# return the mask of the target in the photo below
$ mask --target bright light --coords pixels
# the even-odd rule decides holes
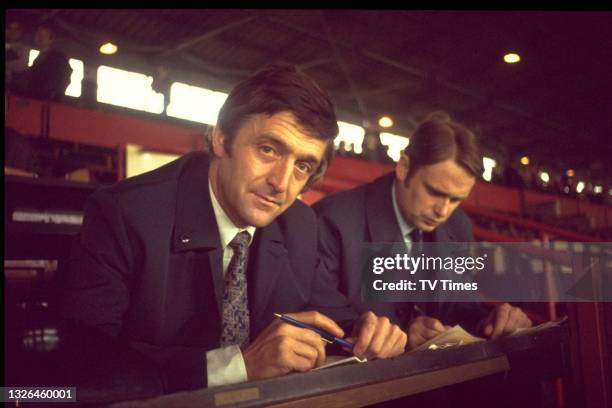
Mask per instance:
[[[189,120],[207,124],[213,126],[216,124],[219,111],[227,98],[228,94],[186,84],[178,82],[174,82],[171,87],[170,92],[170,103],[167,107],[167,115],[170,116]]]
[[[114,44],[110,42],[108,42],[104,44],[99,48],[100,53],[108,55],[111,55],[116,53],[118,49],[118,47]]]
[[[28,56],[28,67],[31,67],[36,59],[40,53],[39,51],[35,49],[31,49]]]
[[[566,176],[571,177],[572,177],[576,174],[575,173],[573,169],[568,169],[566,172]]]
[[[530,161],[529,160],[528,156],[524,156],[520,158],[520,163],[523,165],[528,165]]]
[[[483,157],[483,164],[484,170],[482,175],[483,179],[489,182],[491,181],[492,177],[492,172],[494,168],[495,166],[496,168],[496,162],[494,159],[487,157]]]
[[[84,74],[84,66],[82,61],[76,59],[70,58],[69,63],[72,69],[72,73],[70,79],[71,81],[65,92],[65,95],[75,97],[80,97],[82,90],[82,81]]]
[[[585,183],[583,181],[579,181],[577,184],[576,189],[577,193],[582,193],[585,187]]]
[[[521,58],[520,57],[518,54],[514,53],[506,53],[503,58],[505,62],[510,64],[517,63],[519,62]]]
[[[125,161],[126,165],[126,177],[131,177],[153,170],[178,158],[180,155],[145,151],[142,146],[130,144],[127,144],[125,149],[126,157]]]
[[[393,121],[390,117],[386,116],[382,116],[379,120],[378,123],[381,127],[386,128],[393,126]]]
[[[98,102],[106,103],[115,105],[159,114],[163,112],[164,108],[164,95],[157,93],[150,87],[154,78],[139,73],[127,71],[106,66],[99,66],[97,74],[98,85],[97,98]]]
[[[387,152],[388,156],[392,158],[396,163],[399,159],[402,151],[408,146],[409,142],[409,138],[407,137],[385,132],[380,132],[380,138],[381,144],[388,147]]]
[[[345,150],[350,151],[351,146],[354,153],[359,154],[362,152],[362,146],[364,138],[365,133],[365,129],[363,127],[345,122],[338,121],[339,130],[339,134],[334,140],[334,144],[337,148],[342,140],[345,144]]]
[[[543,171],[541,172],[540,173],[540,178],[544,183],[548,183],[550,181],[550,177],[548,172]]]
[[[599,194],[603,192],[603,187],[600,185],[595,185],[593,190],[595,194]]]

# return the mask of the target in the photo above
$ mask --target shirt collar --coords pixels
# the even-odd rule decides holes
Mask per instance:
[[[245,228],[239,228],[234,225],[225,212],[218,201],[214,193],[210,180],[208,180],[208,186],[212,205],[220,236],[220,240],[223,248],[227,247],[229,243],[233,240],[237,233],[244,231],[249,232],[250,236],[249,245],[251,244],[256,230],[255,226],[249,226]]]
[[[395,183],[392,183],[392,197],[393,207],[396,219],[398,223],[402,236],[404,240],[411,240],[410,235],[414,227],[410,225],[406,222],[399,209],[397,202]]]

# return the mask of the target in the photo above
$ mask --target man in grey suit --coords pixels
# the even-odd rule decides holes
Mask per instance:
[[[394,173],[387,174],[368,184],[324,198],[314,205],[319,221],[319,248],[321,258],[327,269],[335,273],[338,286],[357,310],[372,309],[377,313],[389,316],[393,322],[407,328],[409,348],[414,348],[458,323],[478,334],[492,338],[512,332],[515,328],[531,326],[531,322],[521,309],[505,303],[496,307],[488,313],[477,303],[430,303],[426,305],[387,302],[367,303],[362,299],[361,251],[363,242],[403,242],[409,247],[415,245],[414,239],[440,243],[465,242],[473,241],[471,222],[458,206],[469,194],[482,171],[482,159],[473,133],[444,114],[436,113],[419,125],[397,164]],[[445,245],[437,245],[443,252]]]
[[[65,319],[93,328],[136,349],[160,367],[165,392],[272,377],[297,371],[308,371],[325,361],[324,341],[315,331],[299,328],[273,318],[273,313],[284,313],[341,337],[352,328],[355,354],[376,358],[392,357],[405,351],[406,334],[387,320],[367,311],[359,319],[318,262],[316,220],[313,211],[295,197],[324,173],[331,157],[333,139],[339,131],[332,102],[313,80],[292,67],[271,66],[240,83],[231,91],[219,114],[218,122],[212,133],[210,155],[196,151],[160,168],[100,190],[90,198],[66,283],[63,310]]]

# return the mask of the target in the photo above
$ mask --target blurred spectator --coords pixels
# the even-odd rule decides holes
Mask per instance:
[[[543,188],[537,167],[533,165],[528,165],[530,166],[525,166],[527,188],[533,190],[543,190]]]
[[[164,95],[164,114],[170,102],[170,92],[171,86],[174,81],[171,76],[169,71],[164,65],[160,64],[155,64],[155,73],[153,76],[152,88],[155,92],[160,93]]]
[[[347,146],[345,141],[340,141],[337,147],[336,148],[336,155],[341,156],[346,156],[350,155],[348,153]]]
[[[91,64],[86,63],[84,67],[84,74],[82,82],[82,98],[85,103],[91,105],[97,101],[97,68]]]
[[[16,90],[32,97],[57,100],[65,94],[66,89],[70,83],[70,79],[72,72],[68,58],[64,52],[59,49],[55,43],[55,34],[49,26],[42,25],[37,28],[34,37],[34,47],[40,51],[32,66],[21,75],[20,75]]]
[[[367,160],[376,162],[381,163],[386,163],[388,158],[385,147],[381,144],[379,136],[377,132],[367,131],[364,137],[363,148],[362,156]]]
[[[29,48],[22,41],[22,28],[20,23],[16,21],[7,22],[5,29],[5,66],[6,72],[5,79],[5,83],[10,87],[14,77],[19,75],[28,69]]]
[[[560,181],[560,193],[563,194],[573,194],[575,191],[574,182],[573,177],[567,175],[567,173],[563,173],[561,176]]]

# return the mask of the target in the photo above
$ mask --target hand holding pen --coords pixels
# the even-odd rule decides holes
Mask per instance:
[[[379,317],[368,311],[355,321],[351,337],[344,340],[344,332],[331,318],[314,311],[284,314],[292,320],[300,323],[300,325],[288,323],[288,319],[277,318],[250,344],[241,350],[249,380],[274,377],[296,371],[301,372],[308,371],[323,364],[326,356],[324,339],[351,348],[357,357],[370,359],[394,357],[404,352],[407,336],[397,325],[393,324],[385,317]]]
[[[292,318],[288,316],[275,313],[276,317],[292,325],[310,330],[320,335],[323,340],[329,343],[337,344],[351,351],[360,358],[367,357],[368,359],[392,357],[397,355],[403,353],[407,340],[407,335],[396,325],[391,323],[388,318],[376,316],[373,312],[366,312],[356,321],[351,338],[352,341],[336,337],[324,330]]]
[[[241,350],[247,372],[247,376],[250,380],[274,377],[296,371],[301,372],[308,371],[323,364],[326,358],[325,343],[320,334],[312,330],[296,326],[280,319],[274,319],[258,336],[253,342]],[[320,313],[313,311],[293,313],[286,316],[300,322],[320,329],[334,337],[340,338],[344,337],[344,332],[332,319]]]
[[[317,327],[298,320],[294,319],[287,315],[282,315],[274,312],[274,316],[294,326],[310,330],[320,335],[323,340],[324,341],[331,344],[337,344],[350,350],[353,350],[354,345],[348,341],[341,338],[337,337],[330,333],[324,330]]]
[[[408,328],[408,335],[409,339],[408,344],[409,349],[413,349],[442,333],[450,328],[450,326],[445,325],[439,320],[435,318],[427,316],[425,311],[415,303],[413,306],[413,318]]]

